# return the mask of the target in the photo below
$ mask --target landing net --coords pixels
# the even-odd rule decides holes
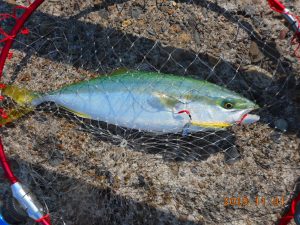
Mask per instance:
[[[183,1],[142,1],[138,0],[118,1],[76,1],[45,1],[25,24],[25,31],[17,36],[4,70],[3,83],[38,92],[46,93],[74,83],[108,75],[121,68],[132,70],[177,75],[185,78],[190,77],[211,82],[240,94],[260,106],[256,112],[261,118],[258,122],[248,125],[235,125],[225,130],[215,131],[207,130],[186,135],[181,132],[164,134],[83,118],[51,102],[45,102],[19,119],[1,128],[1,135],[9,157],[13,160],[18,177],[36,192],[42,196],[54,218],[62,218],[66,224],[275,224],[292,196],[293,188],[299,173],[299,80],[299,61],[294,52],[297,47],[290,42],[294,36],[281,21],[281,16],[268,9],[268,4],[257,1]],[[1,13],[12,13],[17,4],[26,6],[27,1],[3,1],[0,5]],[[6,98],[2,104],[8,113],[19,106],[12,99]],[[13,17],[2,21],[1,26],[4,30],[10,30],[14,22]],[[289,6],[297,15],[297,2]],[[159,81],[149,83],[149,92]],[[153,123],[158,118],[153,113]]]

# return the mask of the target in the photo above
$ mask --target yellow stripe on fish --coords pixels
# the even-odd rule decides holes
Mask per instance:
[[[205,122],[191,121],[191,125],[196,126],[197,126],[205,128],[226,128],[231,126],[231,124],[230,123],[220,122]]]

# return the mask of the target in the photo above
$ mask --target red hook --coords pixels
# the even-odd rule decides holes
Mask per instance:
[[[179,114],[185,113],[190,117],[188,118],[192,119],[191,115],[189,111],[190,110],[182,110],[177,113]]]

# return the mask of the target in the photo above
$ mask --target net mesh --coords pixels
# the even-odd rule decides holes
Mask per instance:
[[[4,144],[19,178],[31,187],[47,204],[57,224],[63,221],[67,224],[274,224],[293,194],[293,188],[299,172],[299,60],[294,54],[295,46],[291,45],[293,34],[280,20],[279,14],[272,13],[267,3],[254,0],[218,1],[169,1],[165,0],[147,1],[136,0],[104,1],[45,1],[24,26],[31,31],[26,35],[18,34],[12,49],[13,57],[7,61],[2,82],[42,93],[60,89],[67,85],[109,74],[119,68],[177,75],[186,78],[192,75],[196,79],[209,81],[240,94],[259,105],[260,122],[249,125],[233,126],[223,131],[202,131],[182,136],[182,132],[160,134],[78,117],[54,103],[46,102],[36,107],[34,111],[0,129]],[[0,3],[1,13],[12,12],[16,5],[28,5],[27,1],[7,1]],[[14,18],[3,20],[0,27],[9,31],[14,24]],[[8,98],[2,104],[4,109],[17,108],[17,103]],[[288,7],[297,13],[297,1],[291,1]],[[158,81],[149,84],[147,91],[158,85]],[[76,97],[70,101],[79,101]]]

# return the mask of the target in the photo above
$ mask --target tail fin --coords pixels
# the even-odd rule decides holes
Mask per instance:
[[[39,97],[39,94],[24,88],[20,88],[12,85],[8,85],[2,90],[3,95],[10,97],[13,100],[19,105],[22,106],[26,106],[30,105],[32,101],[38,97]]]
[[[15,120],[16,120],[24,115],[29,113],[33,111],[34,107],[31,103],[33,100],[39,97],[39,94],[28,90],[24,88],[20,88],[15,86],[9,85],[8,85],[2,90],[2,94],[10,98],[17,103],[15,107],[9,109],[5,109],[5,110],[7,114],[7,118],[1,118],[0,121],[0,125],[4,125]]]

